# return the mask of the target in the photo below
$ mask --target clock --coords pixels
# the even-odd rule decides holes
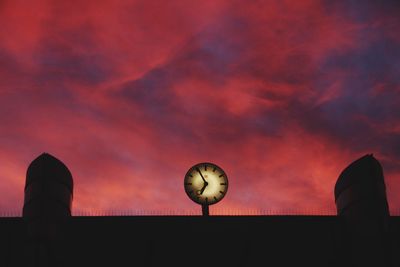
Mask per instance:
[[[226,173],[218,166],[212,163],[199,163],[190,168],[186,174],[184,180],[184,185],[185,191],[189,198],[200,205],[205,206],[215,204],[223,199],[227,192],[228,188],[228,179]]]

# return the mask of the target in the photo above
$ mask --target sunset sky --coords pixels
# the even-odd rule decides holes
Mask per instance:
[[[287,1],[184,0],[178,1],[0,1],[0,214],[21,213],[26,170],[30,162],[45,151],[63,161],[71,171],[75,182],[73,209],[75,215],[91,212],[109,214],[113,212],[165,214],[171,212],[178,214],[201,209],[186,196],[183,187],[184,175],[191,166],[202,161],[214,162],[226,171],[230,183],[228,194],[220,203],[210,208],[213,214],[247,213],[268,211],[278,214],[335,214],[333,190],[338,175],[350,162],[371,152],[383,165],[391,214],[400,214],[400,111],[400,1],[321,1],[317,0]]]

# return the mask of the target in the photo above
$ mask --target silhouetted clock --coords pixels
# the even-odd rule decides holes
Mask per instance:
[[[190,199],[199,204],[202,205],[203,211],[203,215],[208,215],[208,206],[217,203],[223,199],[227,192],[228,188],[228,179],[226,174],[221,168],[216,165],[212,163],[200,163],[195,165],[189,169],[185,176],[184,183],[185,192],[186,192]]]

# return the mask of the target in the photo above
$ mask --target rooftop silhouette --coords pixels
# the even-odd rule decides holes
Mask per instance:
[[[27,171],[23,212],[23,218],[0,218],[0,232],[4,238],[0,242],[0,256],[6,266],[162,266],[296,266],[399,266],[400,262],[394,255],[400,248],[400,218],[389,215],[382,167],[372,155],[367,155],[350,164],[340,175],[335,186],[334,194],[339,216],[170,216],[78,217],[71,216],[71,205],[73,193],[73,182],[71,173],[61,161],[48,154],[42,154],[32,162]]]

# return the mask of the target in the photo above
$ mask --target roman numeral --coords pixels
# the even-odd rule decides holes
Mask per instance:
[[[221,174],[220,176],[219,174],[219,177],[223,177],[224,175],[225,174]]]
[[[222,194],[223,196],[224,192],[223,191],[219,191],[221,195]]]
[[[185,183],[185,185],[192,185],[192,183]]]
[[[216,171],[216,167],[214,167],[213,170],[214,173]]]
[[[226,183],[220,183],[220,185],[226,185]]]
[[[218,201],[216,197],[214,195],[214,199],[216,203]]]
[[[205,171],[207,171],[207,165],[204,166]]]

